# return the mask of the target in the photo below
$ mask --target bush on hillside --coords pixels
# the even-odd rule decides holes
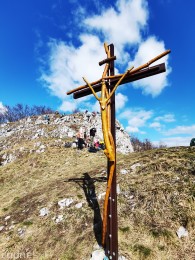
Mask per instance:
[[[144,151],[145,151],[158,148],[165,148],[166,146],[167,145],[160,144],[158,147],[153,145],[151,141],[150,140],[146,138],[145,140],[141,141],[136,137],[134,136],[131,137],[131,142],[134,150],[135,152]]]
[[[50,108],[45,106],[37,106],[35,105],[31,107],[27,105],[24,105],[19,103],[14,106],[11,107],[11,106],[6,105],[6,112],[2,114],[0,114],[0,123],[11,122],[13,122],[29,116],[37,115],[50,114],[55,112]]]
[[[195,146],[195,138],[192,138],[190,144],[190,146]]]

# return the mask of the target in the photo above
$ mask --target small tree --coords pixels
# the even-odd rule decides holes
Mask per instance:
[[[150,150],[155,148],[151,141],[148,139],[143,140],[145,141],[140,141],[137,137],[133,136],[131,137],[131,141],[134,151],[136,152]]]

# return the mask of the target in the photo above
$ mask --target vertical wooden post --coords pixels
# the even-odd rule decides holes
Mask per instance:
[[[105,251],[108,258],[114,260],[118,260],[118,229],[117,208],[117,193],[116,188],[117,190],[116,179],[116,167],[115,170],[113,177],[110,195],[109,198],[108,219],[107,231],[106,246]],[[115,146],[115,150],[116,148],[116,142],[115,121],[115,92],[112,96],[111,101],[111,132],[114,140]],[[114,60],[110,62],[109,72],[109,76],[114,75]],[[114,56],[114,45],[110,43],[109,47],[110,49],[110,53],[111,57]],[[109,175],[110,169],[110,164],[108,159],[107,166],[107,172]],[[109,86],[109,92],[112,88],[112,86],[110,83]],[[115,161],[116,163],[116,159],[115,157]],[[116,155],[116,150],[115,153]]]

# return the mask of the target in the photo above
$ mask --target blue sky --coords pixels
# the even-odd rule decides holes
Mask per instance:
[[[156,1],[136,0],[106,0],[102,1],[96,0],[35,0],[31,1],[23,0],[0,0],[0,112],[2,113],[5,105],[14,105],[18,103],[33,105],[45,105],[62,112],[70,112],[76,108],[94,110],[99,110],[97,102],[92,96],[76,100],[66,95],[67,91],[83,84],[83,76],[92,81],[101,78],[102,68],[97,63],[105,57],[103,42],[114,43],[117,59],[115,63],[115,73],[123,73],[128,67],[140,65],[167,49],[171,49],[171,54],[156,63],[166,62],[167,72],[132,84],[123,85],[118,88],[116,96],[117,112],[117,117],[129,133],[134,135],[143,140],[147,138],[156,144],[163,143],[169,146],[188,145],[192,137],[195,137],[194,99],[195,93],[195,22],[194,18],[195,2],[191,0],[186,1],[180,0],[160,0]]]

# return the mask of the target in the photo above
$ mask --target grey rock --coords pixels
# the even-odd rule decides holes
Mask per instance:
[[[83,203],[81,202],[75,205],[75,207],[79,209],[80,208],[82,207]]]
[[[180,226],[176,233],[178,234],[176,235],[180,238],[183,237],[187,237],[188,235],[188,231],[182,226]]]
[[[106,257],[105,253],[103,249],[97,249],[99,250],[94,250],[96,251],[92,252],[92,256],[91,256],[90,260],[102,260]]]
[[[48,216],[49,212],[48,208],[45,207],[43,208],[38,212],[40,213],[39,216],[43,217],[44,216]]]
[[[0,226],[0,232],[6,227],[4,226]]]
[[[62,210],[64,207],[68,207],[72,202],[73,204],[73,199],[71,198],[66,198],[64,199],[59,201],[58,204]]]
[[[129,172],[125,169],[121,169],[120,172],[120,174],[124,174],[124,175],[128,173]]]
[[[12,217],[10,216],[6,216],[4,220],[6,221],[10,219]]]
[[[136,168],[141,166],[141,164],[140,163],[136,163],[134,164],[130,167],[132,171],[133,169],[133,172]]]
[[[20,228],[16,231],[18,231],[18,235],[21,236],[23,236],[25,233],[25,229],[24,228]]]

